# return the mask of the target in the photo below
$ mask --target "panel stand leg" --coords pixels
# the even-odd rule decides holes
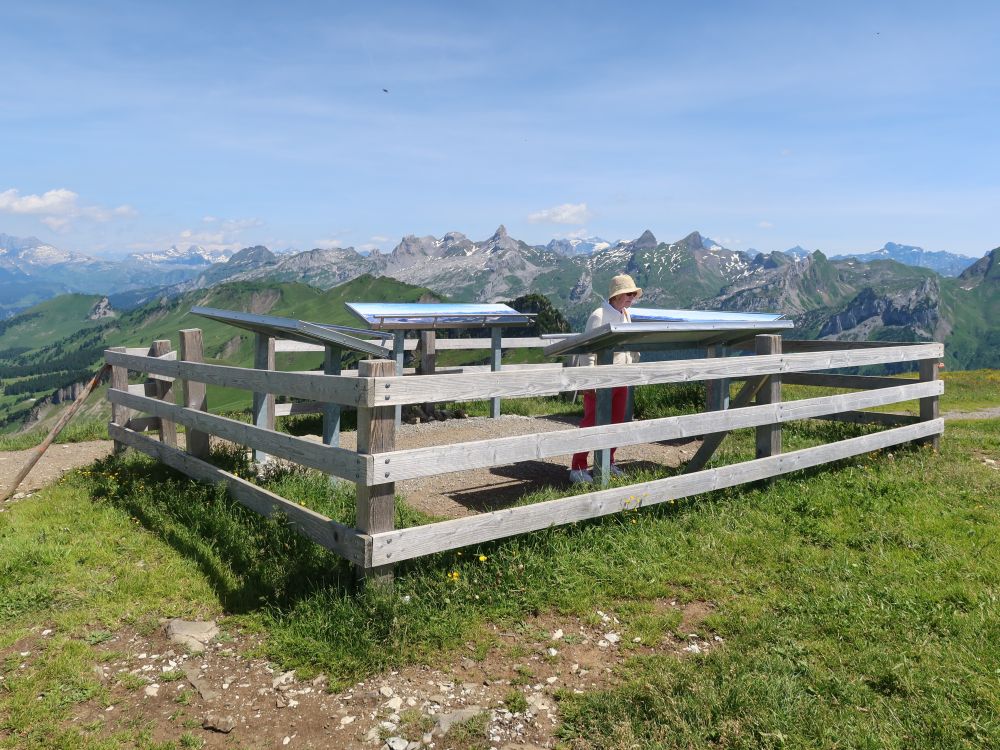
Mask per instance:
[[[394,333],[393,342],[393,358],[395,362],[395,374],[401,377],[404,373],[405,343],[405,331],[400,330]],[[402,405],[394,406],[394,424],[398,428],[401,422]]]
[[[595,425],[606,425],[611,423],[612,415],[612,389],[608,388],[596,389],[596,402]],[[594,450],[594,466],[595,478],[602,487],[608,487],[610,479],[611,452],[610,448]],[[597,365],[608,365],[613,363],[613,351],[602,351],[597,354]]]
[[[253,397],[253,422],[256,427],[273,430],[275,425],[275,403],[274,394],[254,392]],[[260,333],[255,333],[254,368],[258,370],[275,370],[275,347],[274,338]],[[270,455],[254,448],[252,456],[254,462],[265,463],[270,460]]]
[[[493,327],[491,330],[491,371],[496,372],[500,370],[502,357],[501,345],[502,341],[501,336],[503,330],[499,327]],[[493,397],[491,400],[491,417],[495,419],[499,418],[500,414],[500,397]]]
[[[334,403],[325,403],[323,410],[323,444],[335,447],[339,446],[339,442],[341,423],[341,405]],[[342,348],[338,346],[326,345],[324,359],[324,374],[331,375],[341,375],[341,368]]]
[[[417,365],[416,367],[418,375],[433,375],[436,370],[436,330],[420,330],[419,336]],[[436,404],[432,402],[423,403],[423,410],[429,416],[433,416]]]

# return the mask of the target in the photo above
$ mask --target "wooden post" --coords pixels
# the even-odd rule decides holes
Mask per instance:
[[[390,531],[394,528],[394,498],[395,486],[393,482],[380,483],[370,486],[360,480],[357,484],[356,527],[366,534]],[[395,447],[394,407],[366,407],[358,406],[357,451],[360,455],[392,451]],[[367,378],[393,376],[397,365],[391,360],[362,360],[358,366],[358,377]],[[376,580],[385,583],[391,583],[393,574],[391,564],[371,568],[357,569],[358,577],[366,581]],[[376,480],[384,474],[384,467],[375,466]]]
[[[936,395],[919,399],[919,414],[921,422],[939,419],[939,396]],[[919,360],[919,381],[934,381],[938,379],[940,361],[936,359]],[[936,453],[940,448],[940,435],[933,435],[914,442],[921,445],[929,445]]]
[[[275,425],[274,393],[253,393],[253,423],[258,427],[273,430]],[[275,349],[274,338],[261,333],[255,333],[254,368],[260,370],[275,370]],[[269,455],[254,448],[252,459],[257,462],[263,463],[269,460]]]
[[[780,454],[782,449],[781,425],[777,424],[765,425],[756,428],[756,458],[763,458]],[[768,404],[781,403],[781,379],[779,375],[769,375],[764,385],[758,392],[756,398],[756,404]],[[755,354],[760,355],[782,354],[781,335],[756,335],[755,340]]]
[[[421,330],[419,333],[418,354],[416,367],[418,375],[430,375],[435,373],[436,369],[436,331],[432,329],[427,330]],[[427,402],[423,404],[423,409],[426,414],[432,416],[436,405],[432,402]]]
[[[146,395],[171,403],[174,402],[173,382],[160,380],[148,380],[146,384]],[[177,443],[175,423],[171,420],[160,418],[158,431],[161,442],[174,447]],[[155,340],[149,350],[149,356],[156,357],[161,357],[172,351],[170,340]]]
[[[612,388],[602,388],[595,391],[596,402],[595,425],[603,425],[610,424],[612,419]],[[610,480],[611,450],[606,448],[594,450],[594,472],[599,483],[603,487],[608,486]],[[603,365],[613,364],[614,351],[610,350],[605,350],[597,353],[597,365]]]
[[[501,370],[502,353],[501,349],[502,337],[502,329],[497,326],[491,328],[491,371],[495,372]],[[491,399],[491,418],[496,419],[500,417],[500,397],[495,397]]]
[[[128,371],[126,367],[115,365],[112,369],[109,387],[116,390],[128,391]],[[121,427],[126,427],[130,416],[130,411],[127,407],[117,404],[112,404],[111,411],[111,422]],[[114,454],[121,454],[126,448],[125,444],[114,440]],[[125,353],[126,347],[112,347],[110,351]]]
[[[339,446],[339,441],[341,421],[341,405],[334,403],[325,403],[323,409],[323,441],[325,445],[334,446]],[[324,359],[324,373],[328,375],[341,375],[341,368],[342,348],[338,346],[326,345]]]
[[[179,353],[181,361],[204,363],[203,348],[203,338],[201,329],[184,329],[179,331]],[[182,383],[182,394],[184,406],[188,408],[200,411],[208,411],[207,402],[206,386],[203,382],[184,379]],[[206,458],[209,454],[209,434],[204,432],[187,428],[186,433],[186,449],[189,454],[198,458]]]

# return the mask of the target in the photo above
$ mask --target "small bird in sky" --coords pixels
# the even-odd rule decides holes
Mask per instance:
[[[388,93],[389,90],[387,88],[383,88],[382,90],[384,93]]]

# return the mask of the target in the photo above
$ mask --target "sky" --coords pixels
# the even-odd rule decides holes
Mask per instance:
[[[1000,243],[1000,3],[992,2],[652,2],[298,2],[3,0],[0,11],[0,233],[41,239],[65,250],[106,257],[194,244],[229,250],[261,243],[276,251],[334,246],[389,250],[404,236],[462,232],[474,240],[486,239],[503,223],[511,236],[535,245],[560,236],[631,240],[649,228],[660,240],[674,241],[696,230],[732,249],[782,250],[798,245],[830,254],[872,251],[891,241],[978,257]]]

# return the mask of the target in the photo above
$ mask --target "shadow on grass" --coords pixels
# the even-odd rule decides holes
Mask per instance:
[[[195,562],[209,581],[224,607],[231,613],[246,613],[265,607],[288,608],[319,590],[351,592],[356,588],[351,565],[290,528],[282,515],[265,518],[230,499],[222,485],[212,486],[195,481],[163,465],[134,453],[98,460],[91,475],[93,498],[125,511],[186,558]],[[291,498],[333,518],[347,503],[345,498],[336,496],[341,490],[324,481],[305,482],[300,497]],[[212,461],[232,473],[249,478],[248,464],[232,455],[215,454]],[[270,483],[285,481],[288,477],[275,474]]]

